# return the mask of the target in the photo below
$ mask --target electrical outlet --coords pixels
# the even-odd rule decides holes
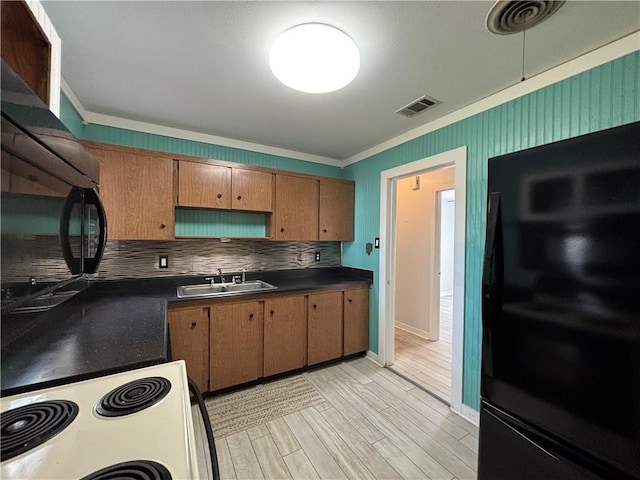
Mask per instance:
[[[159,256],[158,267],[161,268],[168,268],[168,255],[161,255]]]
[[[321,260],[321,253],[319,252],[315,252],[315,261],[317,262]]]

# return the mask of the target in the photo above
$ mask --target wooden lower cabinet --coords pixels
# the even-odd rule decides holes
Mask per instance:
[[[263,376],[263,316],[264,302],[260,301],[222,304],[218,305],[214,304],[210,306],[210,362],[209,385],[212,391],[248,382]]]
[[[306,297],[302,295],[281,297],[265,299],[264,336],[264,377],[300,368],[306,365],[307,339]]]
[[[369,324],[369,288],[368,286],[344,290],[344,336],[343,353],[345,356],[368,350]]]
[[[187,374],[196,384],[201,391],[209,391],[209,320],[207,307],[192,307],[190,308],[173,308],[168,311],[168,320],[170,332],[171,352],[172,360],[184,360],[187,367]]]
[[[369,286],[358,286],[353,288],[259,297],[244,301],[237,300],[210,301],[187,305],[181,304],[169,307],[168,318],[171,340],[172,360],[185,360],[188,374],[203,392],[219,390],[331,360],[368,350]]]
[[[343,291],[332,291],[330,292],[309,294],[308,301],[308,345],[307,364],[312,365],[341,357],[343,349]]]

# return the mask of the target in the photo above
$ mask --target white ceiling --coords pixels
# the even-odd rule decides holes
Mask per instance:
[[[484,20],[494,1],[336,2],[151,2],[43,1],[45,9],[62,40],[62,74],[87,111],[343,160],[521,81],[523,34],[500,36],[487,31]],[[325,22],[343,30],[354,39],[361,51],[361,71],[354,81],[341,91],[318,95],[296,92],[279,83],[271,74],[268,63],[269,45],[281,31],[303,22]],[[528,78],[640,29],[640,1],[583,1],[569,0],[549,19],[525,33],[525,74]],[[424,94],[440,99],[444,103],[410,120],[393,112]]]

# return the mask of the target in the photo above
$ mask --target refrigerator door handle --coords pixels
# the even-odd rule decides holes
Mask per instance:
[[[503,249],[501,215],[501,198],[499,192],[490,194],[488,205],[486,241],[485,246],[482,285],[482,305],[483,343],[482,368],[485,375],[493,376],[493,334],[493,328],[500,315],[501,309],[501,295],[503,279]]]

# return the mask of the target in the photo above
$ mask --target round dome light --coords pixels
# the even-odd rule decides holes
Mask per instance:
[[[352,39],[340,30],[325,24],[312,23],[296,26],[282,33],[274,42],[271,47],[269,61],[271,70],[278,80],[289,87],[307,93],[327,93],[343,88],[353,80],[359,71],[360,59],[358,48]]]

